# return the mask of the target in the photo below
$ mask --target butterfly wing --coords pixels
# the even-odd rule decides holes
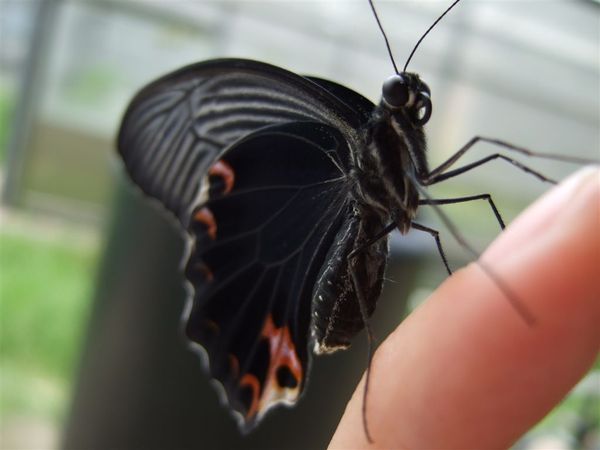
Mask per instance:
[[[295,402],[303,390],[309,367],[308,343],[312,301],[317,281],[341,229],[351,220],[357,221],[350,203],[348,176],[355,152],[362,143],[362,129],[370,117],[374,104],[347,88],[325,80],[302,77],[267,64],[245,60],[215,60],[192,65],[161,78],[138,93],[126,112],[117,143],[128,173],[144,192],[158,200],[179,219],[191,244],[185,274],[192,287],[193,301],[189,305],[187,335],[207,352],[211,375],[223,385],[231,408],[241,414],[243,428],[251,428],[274,404]]]
[[[305,76],[303,77],[317,84],[334,96],[341,102],[342,102],[356,114],[361,124],[366,124],[371,119],[374,106],[372,102],[360,94],[344,86],[329,80],[311,76]]]
[[[126,111],[118,137],[118,149],[130,176],[146,194],[157,199],[185,225],[209,167],[225,149],[239,139],[262,127],[282,123],[309,120],[320,122],[342,130],[350,140],[357,140],[352,134],[366,121],[364,110],[368,109],[369,101],[361,97],[362,109],[355,109],[353,102],[348,102],[321,86],[318,79],[310,80],[274,66],[254,61],[239,59],[220,59],[202,62],[180,69],[153,82],[137,94]],[[353,99],[360,96],[354,92]]]
[[[185,272],[195,291],[187,328],[188,336],[203,347],[209,355],[211,375],[223,384],[232,408],[241,414],[247,427],[253,426],[270,407],[280,403],[294,403],[302,391],[308,368],[308,344],[313,292],[318,274],[341,224],[350,215],[348,174],[350,154],[347,142],[338,130],[316,122],[297,122],[263,128],[238,142],[226,151],[213,166],[227,167],[227,172],[211,178],[208,199],[194,209],[191,221],[192,248]]]

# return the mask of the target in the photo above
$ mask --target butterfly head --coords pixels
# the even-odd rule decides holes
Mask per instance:
[[[404,111],[407,116],[414,126],[421,127],[427,123],[432,113],[432,107],[430,89],[415,73],[402,72],[391,76],[384,83],[382,89],[382,104],[388,109],[393,112]]]

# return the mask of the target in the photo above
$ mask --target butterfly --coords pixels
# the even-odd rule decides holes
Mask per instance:
[[[375,128],[372,123],[376,107],[367,99],[340,85],[320,79],[303,77],[267,64],[249,60],[225,59],[199,63],[170,74],[142,90],[130,105],[123,122],[117,146],[131,178],[147,194],[159,200],[175,216],[189,238],[189,254],[184,273],[192,288],[193,298],[186,329],[188,337],[207,351],[211,376],[223,384],[231,408],[242,416],[244,427],[250,428],[276,403],[294,403],[303,391],[310,368],[309,353],[329,353],[349,345],[351,337],[363,328],[348,254],[384,228],[389,217],[388,208],[402,198],[415,206],[418,196],[390,171],[387,186],[373,181],[373,171],[382,164],[367,150],[377,151],[376,139],[388,139],[390,115]],[[381,290],[388,243],[382,239],[355,260],[370,315]],[[415,124],[413,140],[418,149],[424,140],[423,128]],[[400,151],[389,155],[396,164],[403,164]],[[396,209],[397,218],[409,216],[400,208]],[[425,91],[417,77],[410,81]]]
[[[489,194],[449,199],[431,199],[423,188],[445,180],[499,157],[517,164],[499,153],[458,168],[451,168],[480,138],[474,139],[436,169],[428,168],[424,127],[432,113],[431,89],[416,73],[398,71],[383,83],[381,100],[377,105],[351,89],[325,79],[298,75],[273,65],[246,59],[216,59],[187,66],[150,83],[134,97],[124,116],[118,138],[118,150],[130,177],[144,193],[160,202],[175,219],[189,243],[184,270],[191,297],[187,313],[186,335],[207,355],[209,375],[223,386],[229,407],[236,414],[243,430],[250,430],[277,404],[295,404],[306,386],[313,356],[348,348],[353,337],[367,326],[381,292],[388,253],[387,235],[396,228],[403,234],[414,228],[433,236],[446,268],[450,272],[437,232],[415,221],[418,207],[485,199],[503,227],[503,222]],[[525,154],[525,150],[500,141],[487,140]],[[526,167],[538,179],[544,176]],[[527,320],[531,313],[519,310]],[[433,25],[456,4],[456,0]]]

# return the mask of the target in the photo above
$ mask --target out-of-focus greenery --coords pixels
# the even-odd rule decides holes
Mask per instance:
[[[6,157],[6,151],[8,143],[8,136],[10,127],[12,123],[12,119],[14,110],[14,104],[13,91],[9,89],[0,82],[0,165],[3,164]]]
[[[57,240],[35,236],[3,226],[0,232],[0,338],[0,416],[27,415],[43,416],[50,420],[59,420],[67,406],[71,380],[75,367],[93,287],[97,252],[97,246],[93,243],[75,245],[64,237]]]
[[[119,82],[119,74],[115,71],[114,67],[107,66],[100,63],[97,63],[89,67],[86,67],[79,72],[72,82],[66,86],[65,93],[68,101],[78,104],[85,105],[97,105],[102,104],[107,92]]]
[[[598,411],[598,398],[591,396],[589,392],[586,394],[575,392],[568,396],[539,423],[536,428],[536,432],[556,432],[560,431],[569,434],[574,432],[581,420],[593,420],[595,427],[600,427],[598,421],[600,418]],[[595,381],[590,378],[588,385]],[[588,376],[593,377],[590,373]]]

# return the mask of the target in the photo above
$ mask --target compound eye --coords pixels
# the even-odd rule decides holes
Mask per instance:
[[[400,108],[406,105],[409,99],[409,89],[406,82],[402,76],[397,74],[388,78],[384,83],[382,89],[382,98],[387,105],[393,108]]]
[[[414,122],[419,126],[423,126],[427,123],[431,116],[432,110],[432,104],[428,93],[424,91],[421,91],[418,96],[418,100],[414,109],[415,113]]]

